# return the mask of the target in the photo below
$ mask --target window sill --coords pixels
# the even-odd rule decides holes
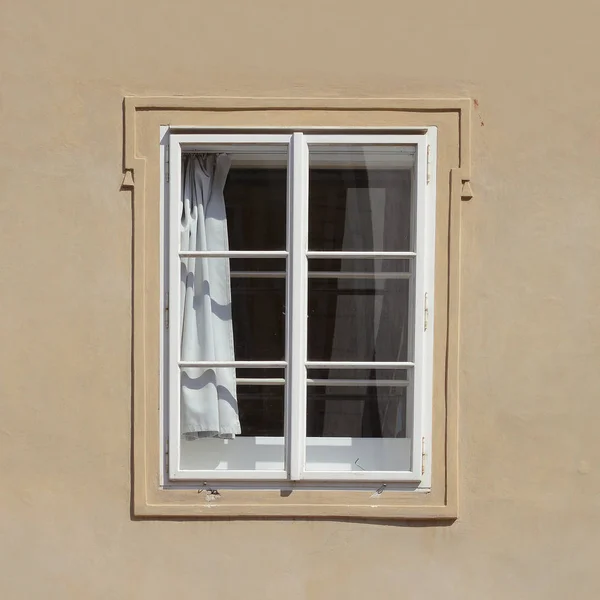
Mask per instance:
[[[375,519],[457,519],[457,506],[436,502],[431,492],[412,492],[383,489],[354,491],[292,490],[287,489],[254,491],[229,489],[208,486],[195,489],[158,489],[148,498],[134,504],[134,512],[136,517],[256,517],[297,517]]]

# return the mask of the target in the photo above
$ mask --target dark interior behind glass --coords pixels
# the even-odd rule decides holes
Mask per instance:
[[[410,228],[411,174],[408,170],[310,169],[309,249],[321,251],[411,251]],[[407,361],[408,279],[392,279],[380,281],[367,277],[358,280],[319,277],[308,279],[308,360]],[[285,353],[285,259],[234,259],[230,264],[232,272],[249,271],[279,271],[283,277],[261,278],[232,277],[232,307],[236,360],[283,360]],[[401,437],[405,435],[404,425],[389,428],[391,423],[403,423],[406,406],[406,388],[369,386],[335,388],[323,385],[308,387],[307,435],[312,436]],[[231,168],[224,191],[227,215],[230,250],[282,250],[286,248],[286,203],[287,181],[285,169]],[[237,386],[243,436],[283,435],[283,386]],[[337,259],[311,261],[309,270],[338,272],[350,269],[367,272],[392,271],[400,268],[390,260],[355,260],[353,264]],[[350,190],[371,190],[376,188],[386,197],[382,215],[372,215],[372,204],[357,202],[350,219],[347,199]],[[318,378],[327,379],[346,377],[368,380],[388,376],[368,369],[340,374],[340,370],[321,369]],[[372,236],[371,219],[377,216],[383,224],[380,236]],[[379,316],[379,327],[365,328],[364,323],[372,323],[375,311]],[[349,240],[349,226],[360,228]],[[353,339],[363,336],[362,346]]]

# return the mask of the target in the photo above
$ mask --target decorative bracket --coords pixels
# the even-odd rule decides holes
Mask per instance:
[[[122,190],[126,189],[130,189],[134,187],[134,180],[133,169],[125,169],[124,174],[124,176],[121,184],[121,188]]]
[[[472,188],[471,187],[470,180],[463,180],[462,184],[461,195],[462,200],[465,201],[471,200],[473,196]]]

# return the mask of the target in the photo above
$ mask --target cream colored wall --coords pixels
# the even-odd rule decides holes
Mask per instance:
[[[419,2],[337,0],[197,2],[4,0],[0,17],[0,105],[3,141],[0,153],[0,337],[0,594],[2,598],[152,599],[210,594],[220,598],[566,598],[598,598],[597,568],[600,550],[600,388],[597,377],[600,354],[600,211],[598,158],[600,81],[597,68],[599,3],[591,1]],[[130,194],[121,192],[123,95],[173,95],[476,97],[473,139],[473,202],[463,204],[460,459],[460,519],[450,526],[315,521],[135,521],[130,518],[131,228]]]

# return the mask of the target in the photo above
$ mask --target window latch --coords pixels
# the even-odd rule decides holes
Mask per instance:
[[[169,294],[168,291],[165,295],[165,311],[164,318],[165,328],[169,330]]]
[[[165,158],[165,179],[167,183],[170,181],[170,147],[167,143],[165,146],[164,154]]]

